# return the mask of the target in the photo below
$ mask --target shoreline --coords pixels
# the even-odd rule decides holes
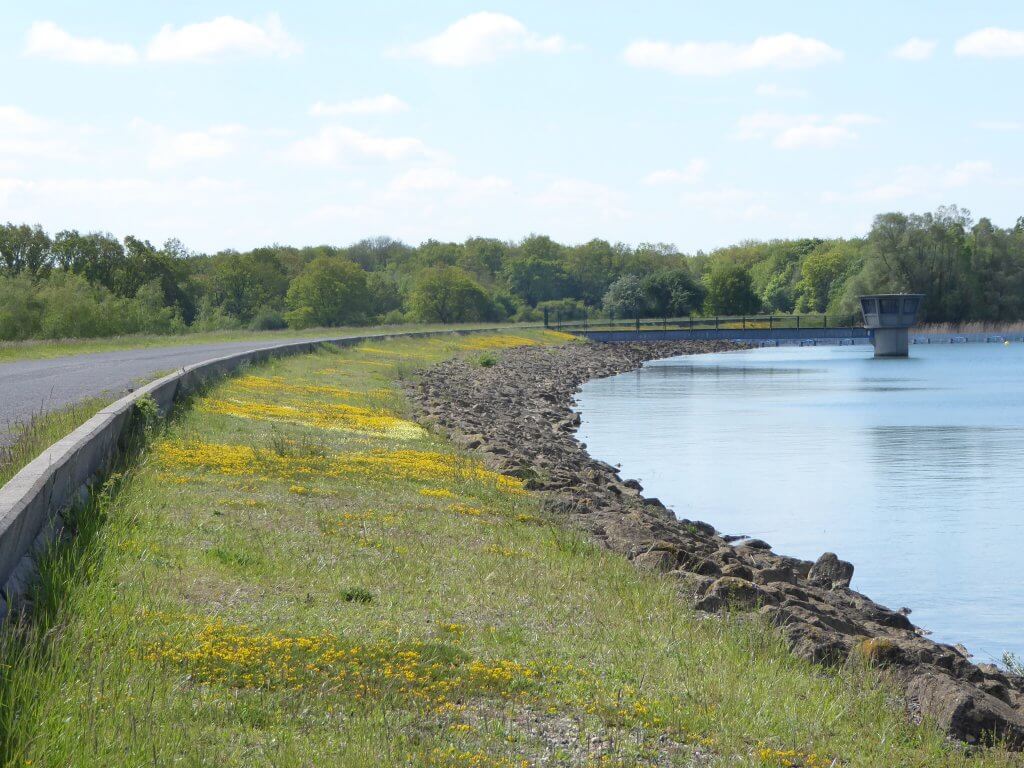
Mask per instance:
[[[1011,676],[992,664],[973,665],[960,648],[930,640],[900,612],[891,610],[848,588],[854,567],[826,551],[814,563],[773,553],[767,543],[753,538],[734,546],[708,523],[677,518],[660,500],[644,497],[640,483],[620,477],[617,469],[590,456],[575,436],[580,416],[572,410],[575,395],[585,381],[635,370],[651,359],[746,348],[729,342],[678,342],[573,344],[558,348],[507,350],[490,368],[457,359],[434,366],[407,390],[422,422],[445,430],[460,446],[479,452],[490,468],[523,479],[530,490],[541,491],[552,514],[582,529],[603,546],[628,558],[638,567],[674,580],[681,598],[702,612],[751,612],[781,630],[794,654],[811,662],[834,665],[865,662],[886,669],[905,693],[910,715],[930,717],[951,736],[976,744],[996,734],[1014,748],[1024,748],[1024,679]]]

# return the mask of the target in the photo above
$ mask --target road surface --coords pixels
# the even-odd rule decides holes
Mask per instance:
[[[253,340],[188,346],[178,346],[84,354],[41,360],[29,360],[0,363],[0,444],[9,444],[14,428],[41,411],[51,411],[87,398],[102,395],[115,399],[127,393],[129,389],[153,378],[156,373],[167,373],[187,365],[241,351],[276,344],[310,339],[284,339],[266,344]]]

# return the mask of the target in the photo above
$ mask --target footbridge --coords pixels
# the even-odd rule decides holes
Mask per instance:
[[[562,321],[558,318],[548,318],[547,327],[579,335],[597,342],[690,340],[726,340],[767,346],[832,344],[837,345],[870,344],[872,340],[871,332],[855,321],[853,316],[806,315],[759,315],[755,316],[731,316],[617,320],[602,320],[590,323],[589,319]]]

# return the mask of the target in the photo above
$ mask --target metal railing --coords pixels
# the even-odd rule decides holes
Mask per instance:
[[[563,320],[558,312],[545,313],[544,327],[560,330],[603,331],[626,330],[643,331],[671,330],[786,329],[817,329],[862,327],[858,317],[854,315],[803,314],[783,315],[692,316],[665,318],[590,318],[586,316],[581,319]]]

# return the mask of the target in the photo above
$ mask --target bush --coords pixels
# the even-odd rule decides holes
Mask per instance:
[[[287,324],[284,317],[281,312],[273,309],[264,308],[259,310],[249,325],[249,329],[255,331],[261,331],[280,330],[286,328]]]
[[[502,314],[485,289],[463,270],[456,267],[425,268],[411,295],[410,302],[412,311],[419,320],[426,322],[455,323],[498,319]]]
[[[118,297],[102,286],[90,284],[84,277],[67,272],[54,272],[49,277],[34,282],[26,276],[0,277],[0,339],[8,340],[74,338],[86,338],[139,333],[167,334],[184,332],[186,326],[177,307],[164,307],[162,289],[157,281],[143,285],[132,298]]]
[[[546,309],[548,313],[549,320],[553,322],[559,319],[563,321],[574,320],[581,320],[592,314],[581,300],[567,299],[560,299],[556,300],[546,301],[538,303],[537,308],[541,313]]]
[[[541,321],[543,317],[542,313],[528,305],[522,305],[511,318],[513,322],[521,323],[524,322],[537,322]]]
[[[290,327],[302,328],[314,325],[325,327],[360,323],[365,321],[370,302],[366,272],[353,262],[331,257],[318,257],[308,264],[292,282],[285,297],[289,310],[284,317]]]

